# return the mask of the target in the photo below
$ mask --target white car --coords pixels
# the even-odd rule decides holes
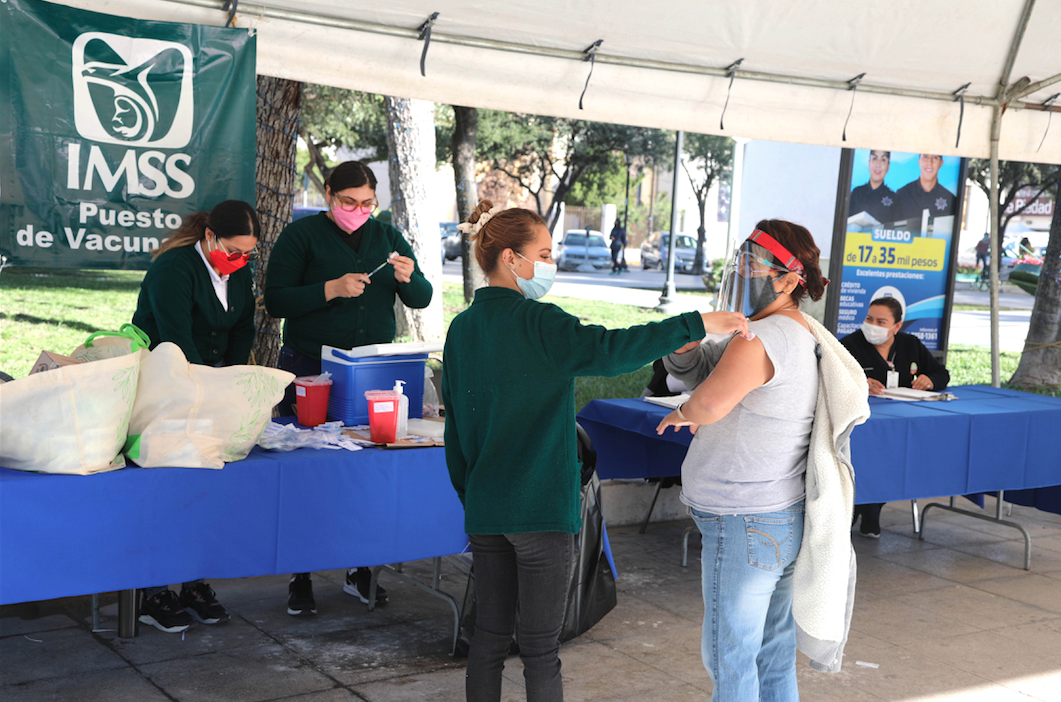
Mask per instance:
[[[571,271],[588,262],[595,270],[602,270],[611,268],[612,264],[610,249],[603,234],[599,231],[587,229],[574,229],[567,232],[554,257],[559,270]]]

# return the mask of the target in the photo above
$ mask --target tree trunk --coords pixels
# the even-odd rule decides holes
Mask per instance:
[[[1054,387],[1061,386],[1061,205],[1061,187],[1059,187],[1050,228],[1050,235],[1041,271],[1027,337],[1019,365],[1009,383],[1022,388],[1049,386]]]
[[[256,167],[257,197],[256,206],[261,226],[254,282],[256,305],[254,324],[258,331],[252,353],[252,363],[273,367],[277,364],[281,340],[281,321],[267,314],[262,301],[267,267],[272,246],[284,227],[291,222],[298,177],[295,165],[297,132],[302,100],[302,83],[288,80],[259,75],[257,79],[257,144],[258,154]]]
[[[386,96],[385,103],[388,126],[387,135],[392,204],[392,223],[406,235],[421,269],[435,290],[430,305],[423,309],[409,309],[396,300],[395,309],[398,336],[409,336],[412,341],[440,340],[443,335],[441,268],[441,245],[439,223],[428,198],[428,185],[434,176],[435,156],[434,104],[426,101]]]
[[[700,222],[697,232],[697,249],[695,253],[693,271],[698,275],[703,275],[705,271],[704,251],[704,247],[706,240],[706,207],[707,191],[706,187],[702,195],[698,194],[697,198]]]
[[[454,106],[455,123],[451,143],[455,181],[458,218],[460,222],[466,222],[478,203],[478,191],[475,177],[478,113],[476,108]],[[474,278],[472,249],[467,233],[462,233],[461,239],[463,288],[465,303],[470,305],[476,288]]]

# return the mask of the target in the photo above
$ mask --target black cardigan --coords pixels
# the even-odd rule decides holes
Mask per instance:
[[[941,391],[945,389],[950,379],[949,373],[915,335],[900,332],[895,335],[891,355],[895,369],[899,374],[899,387],[912,387],[914,375],[927,375],[932,382],[934,391]],[[878,380],[882,385],[886,385],[888,364],[875,347],[866,340],[861,330],[857,330],[839,340],[860,364],[868,377]]]

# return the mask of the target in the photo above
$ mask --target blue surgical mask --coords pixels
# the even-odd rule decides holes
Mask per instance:
[[[557,269],[557,265],[533,260],[534,272],[532,279],[523,279],[509,268],[516,279],[517,285],[527,299],[536,300],[546,295],[552,286]],[[517,251],[516,254],[525,260],[531,261]]]

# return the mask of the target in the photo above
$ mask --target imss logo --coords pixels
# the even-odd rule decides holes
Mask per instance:
[[[194,116],[193,63],[191,51],[182,44],[161,40],[131,37],[101,32],[87,32],[77,38],[72,47],[72,67],[75,127],[82,137],[96,142],[173,149],[179,149],[188,144],[192,133]]]
[[[193,55],[188,47],[175,42],[98,32],[87,32],[77,37],[72,46],[73,103],[75,127],[81,138],[94,142],[83,155],[81,143],[72,142],[68,144],[67,187],[72,190],[92,191],[97,178],[108,193],[122,190],[128,196],[187,198],[195,191],[195,183],[189,172],[192,155],[178,151],[189,144],[193,133],[194,117]],[[80,214],[82,225],[95,213],[91,205]],[[127,147],[123,153],[110,147],[105,154],[99,143]]]

